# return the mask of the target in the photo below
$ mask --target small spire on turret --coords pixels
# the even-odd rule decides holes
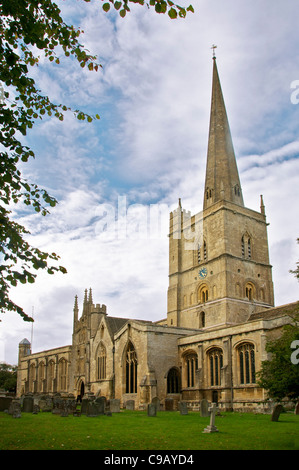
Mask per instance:
[[[260,210],[263,215],[265,215],[265,206],[263,200],[263,195],[260,195]]]
[[[90,287],[89,292],[89,296],[88,300],[89,304],[93,304],[92,294],[92,290]]]

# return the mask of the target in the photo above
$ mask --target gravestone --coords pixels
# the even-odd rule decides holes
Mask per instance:
[[[218,430],[216,426],[215,425],[215,419],[216,411],[218,411],[218,409],[216,403],[212,403],[211,406],[210,408],[209,406],[210,418],[210,424],[205,428],[203,432],[205,433],[209,433],[218,432]]]
[[[126,403],[126,409],[129,410],[134,411],[135,407],[135,401],[133,400],[128,400]]]
[[[38,414],[40,410],[40,409],[39,405],[35,404],[34,403],[33,408],[32,414]]]
[[[283,406],[279,404],[278,404],[274,406],[271,417],[271,421],[277,422],[279,419],[280,414],[283,410]]]
[[[174,409],[174,402],[173,398],[166,398],[165,401],[165,411],[173,411]]]
[[[23,400],[23,412],[27,412],[32,413],[33,411],[34,400],[32,396],[25,396]]]
[[[95,399],[95,402],[98,408],[99,414],[103,414],[105,413],[106,399],[106,398],[101,396]]]
[[[147,415],[150,417],[155,417],[157,412],[155,404],[151,403],[152,404],[148,404],[147,411]]]
[[[209,410],[209,403],[206,399],[202,399],[200,403],[200,416],[203,417],[208,417],[210,415]]]
[[[53,403],[52,414],[60,414],[61,410],[63,407],[63,399],[59,396],[55,396],[53,399]]]
[[[160,411],[160,399],[157,397],[155,397],[153,398],[151,403],[155,405],[156,409],[156,411]]]
[[[81,412],[82,414],[86,414],[86,412],[88,404],[91,401],[87,398],[83,398],[81,404]]]
[[[41,411],[44,412],[51,412],[53,407],[52,397],[47,397],[45,398],[40,399],[38,403]]]
[[[8,414],[12,415],[12,417],[16,418],[20,418],[21,416],[21,404],[19,400],[15,399],[13,399],[10,404],[8,411]]]
[[[120,412],[120,400],[118,399],[111,399],[109,400],[110,408],[111,413],[115,413]]]
[[[99,416],[100,412],[99,413],[99,408],[98,404],[94,401],[89,401],[88,406],[87,404],[86,416],[89,417],[95,417]]]
[[[179,404],[179,410],[181,415],[188,415],[188,412],[187,403],[183,401],[180,401]]]
[[[295,415],[299,415],[299,400],[296,404],[294,412]]]

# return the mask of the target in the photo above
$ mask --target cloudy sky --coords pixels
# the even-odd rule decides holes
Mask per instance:
[[[262,193],[266,209],[271,263],[273,267],[275,305],[281,305],[298,299],[298,283],[289,271],[295,268],[299,255],[296,240],[299,235],[298,201],[299,171],[299,57],[298,5],[292,0],[213,0],[196,0],[193,4],[195,11],[183,19],[172,20],[136,4],[123,20],[115,12],[103,13],[100,1],[58,1],[66,22],[79,26],[85,31],[80,41],[98,58],[103,67],[98,73],[83,70],[77,63],[65,59],[57,66],[44,61],[32,72],[40,88],[54,101],[101,116],[101,120],[90,124],[79,121],[70,113],[63,123],[51,117],[37,124],[27,137],[27,143],[36,151],[37,159],[23,166],[24,176],[46,189],[59,200],[59,205],[46,217],[18,210],[15,215],[31,231],[30,242],[43,250],[58,253],[69,274],[48,275],[40,273],[34,285],[20,286],[11,291],[11,297],[35,318],[34,329],[15,314],[4,314],[0,328],[0,360],[16,364],[18,344],[24,337],[33,338],[33,352],[71,344],[74,297],[78,295],[81,308],[85,288],[93,288],[93,302],[107,305],[108,315],[154,320],[166,318],[168,277],[168,214],[182,198],[182,207],[195,213],[202,209],[212,78],[212,45],[217,43],[216,56],[239,169],[245,205],[258,212]]]

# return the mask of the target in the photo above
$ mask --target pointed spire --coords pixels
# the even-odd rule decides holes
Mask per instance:
[[[74,316],[74,325],[78,320],[79,309],[78,306],[78,297],[76,294],[75,298],[74,309],[73,308]]]
[[[90,287],[89,291],[89,295],[88,300],[89,304],[93,305],[91,304],[93,304],[92,294],[92,290]]]
[[[260,195],[260,210],[263,215],[265,215],[265,206],[263,200],[263,195]]]
[[[213,55],[213,70],[212,93],[210,123],[207,158],[204,201],[204,210],[212,204],[220,200],[226,200],[244,206],[240,182],[230,130],[218,72],[215,55]]]

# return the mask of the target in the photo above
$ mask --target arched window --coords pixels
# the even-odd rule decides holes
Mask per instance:
[[[252,241],[250,235],[247,234],[249,233],[247,233],[243,235],[241,239],[241,249],[242,257],[244,258],[251,259],[252,253]]]
[[[254,294],[255,292],[254,285],[250,282],[246,284],[245,289],[245,295],[248,300],[251,301],[254,299]]]
[[[203,254],[204,256],[203,257],[205,262],[207,259],[207,245],[206,241],[204,241],[203,248]]]
[[[202,285],[199,290],[198,293],[198,300],[200,303],[204,303],[208,301],[209,297],[208,289],[207,285]]]
[[[255,352],[254,345],[250,343],[243,343],[238,349],[239,368],[240,384],[248,384],[255,383]]]
[[[58,373],[60,388],[61,391],[66,391],[67,389],[67,362],[63,357],[59,362]]]
[[[186,356],[185,361],[186,372],[187,382],[187,388],[194,387],[196,382],[195,379],[195,373],[198,368],[198,359],[196,353],[191,353]]]
[[[129,342],[126,353],[126,393],[137,393],[137,365],[138,365],[136,352],[131,342]]]
[[[106,378],[106,349],[104,345],[102,344],[101,344],[99,349],[99,353],[97,359],[97,378],[98,380],[102,380]]]
[[[167,393],[180,393],[180,376],[179,371],[175,368],[173,368],[169,370],[167,377]]]
[[[36,367],[34,363],[33,362],[30,366],[29,371],[29,391],[33,393],[35,392],[34,385],[35,387],[36,375]]]
[[[45,376],[45,366],[44,362],[40,362],[38,368],[38,387],[40,392],[43,392],[43,388]]]
[[[223,366],[223,353],[221,349],[219,348],[214,348],[208,352],[209,373],[210,381],[210,385],[212,386],[216,386],[221,385],[221,369]]]
[[[199,243],[198,245],[197,254],[197,259],[199,265],[201,261],[201,247]]]

